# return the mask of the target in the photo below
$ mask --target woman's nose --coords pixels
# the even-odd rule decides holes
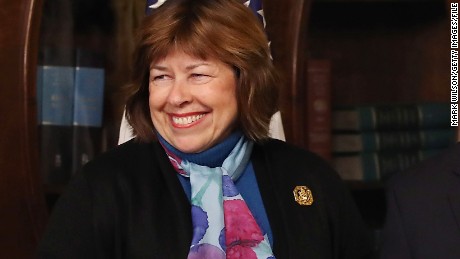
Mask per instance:
[[[192,101],[192,96],[190,90],[190,88],[187,83],[185,79],[175,79],[171,87],[171,89],[168,98],[168,102],[173,105],[176,106],[182,106]]]

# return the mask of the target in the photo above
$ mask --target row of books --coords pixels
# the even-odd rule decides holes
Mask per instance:
[[[41,173],[43,182],[47,184],[66,184],[78,169],[97,154],[101,152],[103,102],[105,78],[105,72],[101,56],[93,52],[82,49],[45,48],[40,52],[39,65],[37,71],[37,83],[38,117],[40,137],[40,151]]]
[[[366,181],[385,180],[394,174],[403,171],[427,158],[456,143],[456,128],[450,127],[450,103],[419,103],[417,104],[394,104],[359,106],[334,110],[332,114],[332,149],[333,157],[332,162],[335,168],[344,180],[355,180]]]
[[[331,101],[332,76],[333,68],[330,60],[324,59],[309,59],[307,65],[307,86],[305,90],[305,145],[307,149],[317,154],[332,163],[344,180],[352,180],[370,181],[385,179],[395,173],[403,170],[456,143],[456,129],[450,126],[450,103],[383,104],[379,105],[358,105],[347,107],[332,108]]]

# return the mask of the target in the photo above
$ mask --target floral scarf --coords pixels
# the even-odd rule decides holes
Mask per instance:
[[[192,193],[191,197],[193,233],[192,242],[188,258],[193,259],[197,258],[228,259],[244,258],[245,259],[274,258],[267,235],[264,235],[249,209],[246,203],[234,184],[234,182],[244,170],[248,163],[253,143],[242,136],[220,167],[209,167],[193,163],[182,159],[167,149],[167,145],[162,144],[173,166],[179,174],[190,179]],[[160,135],[160,142],[166,141]]]

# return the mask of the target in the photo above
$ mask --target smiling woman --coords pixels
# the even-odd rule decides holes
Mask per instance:
[[[127,102],[127,118],[133,128],[133,132],[139,139],[148,141],[156,138],[152,127],[149,114],[145,114],[146,110],[145,96],[148,92],[149,69],[158,62],[174,51],[178,51],[202,61],[211,60],[226,64],[237,73],[236,99],[238,106],[238,118],[241,129],[251,140],[262,140],[268,138],[269,125],[271,116],[278,110],[277,100],[278,94],[277,84],[278,76],[271,61],[266,35],[259,21],[243,4],[231,2],[224,7],[219,3],[209,1],[206,5],[191,12],[191,2],[175,5],[167,1],[160,8],[153,11],[142,25],[139,31],[134,63],[134,71],[131,87],[132,93]],[[169,14],[174,11],[174,15]]]
[[[368,233],[345,185],[327,163],[314,154],[268,136],[270,119],[277,109],[277,101],[279,81],[271,60],[267,40],[260,22],[244,4],[235,0],[169,0],[154,10],[139,29],[130,92],[126,106],[127,116],[136,138],[121,145],[85,165],[55,207],[47,231],[40,247],[40,256],[56,258],[90,257],[107,258],[198,258],[226,259],[321,258],[365,258],[371,254],[372,248]]]
[[[151,116],[154,127],[164,139],[180,151],[188,153],[198,153],[210,148],[220,142],[227,137],[235,130],[238,113],[236,94],[236,78],[234,70],[230,66],[215,59],[205,60],[194,58],[182,52],[174,51],[164,58],[152,64],[150,72],[149,93],[149,103]]]

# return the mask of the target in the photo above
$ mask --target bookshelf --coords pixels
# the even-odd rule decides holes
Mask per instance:
[[[448,10],[444,1],[421,1],[416,4],[410,1],[323,1],[319,0],[313,3],[308,34],[309,44],[309,54],[311,58],[329,58],[334,66],[334,74],[332,80],[332,105],[346,105],[384,103],[394,102],[443,101],[449,100],[449,82],[450,32]]]
[[[65,189],[66,184],[80,167],[83,162],[114,146],[117,134],[114,126],[118,120],[114,112],[115,103],[111,96],[117,85],[106,83],[106,77],[111,75],[111,64],[109,59],[114,44],[112,44],[114,15],[109,1],[100,0],[92,1],[62,0],[58,1],[42,0],[40,11],[42,16],[39,31],[37,74],[36,95],[37,103],[38,147],[39,161],[37,170],[44,185],[44,192],[48,210],[51,210],[55,202]]]
[[[331,90],[331,107],[384,104],[399,104],[429,102],[450,102],[450,24],[448,1],[427,0],[423,1],[397,0],[317,0],[312,3],[307,34],[308,41],[307,50],[307,59],[327,59],[332,63]],[[365,182],[359,181],[348,181],[347,183],[366,222],[378,232],[384,223],[385,209],[385,183],[380,181]]]
[[[65,186],[43,186],[40,172],[39,131],[38,127],[37,68],[40,45],[46,37],[42,34],[41,25],[55,26],[51,30],[61,26],[76,26],[72,29],[56,30],[56,35],[49,37],[59,42],[75,41],[78,45],[93,49],[113,50],[105,46],[114,46],[113,42],[108,41],[112,36],[113,20],[102,12],[107,9],[111,1],[63,1],[53,2],[55,8],[50,14],[42,11],[51,5],[43,0],[1,0],[2,12],[0,19],[0,76],[3,86],[0,90],[2,127],[0,131],[2,135],[0,143],[0,191],[0,258],[33,258],[36,246],[44,230],[49,212],[49,206],[64,190]],[[108,91],[106,95],[108,108],[104,117],[105,144],[106,148],[113,144],[117,132],[114,125],[119,123],[111,108],[118,105],[110,99],[112,92]],[[75,14],[78,19],[85,19],[88,23],[67,24],[63,23],[46,24],[46,19],[58,17],[67,19],[72,17],[69,12]],[[94,26],[94,19],[101,19],[106,22]],[[88,10],[88,4],[93,13],[86,13],[81,10]],[[67,12],[62,12],[65,8],[61,5],[66,5]]]

